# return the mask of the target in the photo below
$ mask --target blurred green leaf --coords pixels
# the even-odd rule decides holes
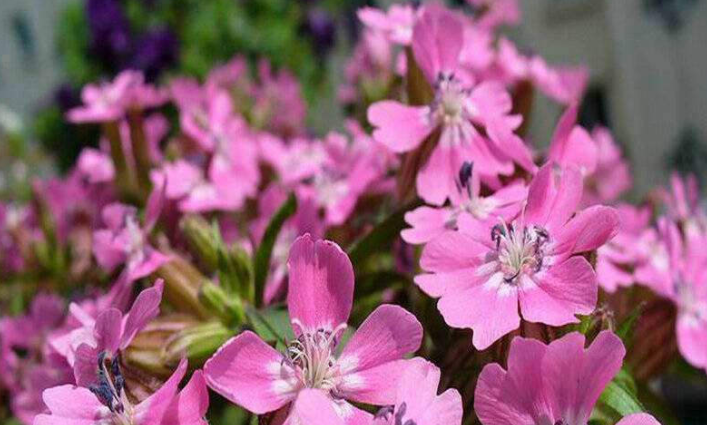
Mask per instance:
[[[255,287],[255,304],[260,305],[262,301],[265,284],[269,270],[271,257],[273,248],[280,231],[286,220],[296,212],[297,206],[297,200],[294,194],[290,194],[287,199],[281,206],[271,219],[266,229],[260,244],[253,258],[253,267],[255,279],[254,281]]]
[[[621,324],[619,324],[616,330],[616,335],[620,337],[626,347],[630,347],[632,344],[633,332],[637,321],[640,317],[645,307],[645,303],[641,303],[633,309],[630,313],[624,320]]]
[[[250,307],[246,309],[246,313],[252,326],[254,331],[264,340],[268,342],[276,342],[284,346],[291,340],[295,338],[290,322],[289,312],[284,308],[272,307],[261,310],[257,310]]]
[[[624,416],[645,411],[645,409],[637,396],[637,388],[635,382],[629,372],[625,369],[621,369],[614,379],[606,386],[600,397],[595,409],[599,411],[595,416],[602,417],[609,417],[617,420]]]

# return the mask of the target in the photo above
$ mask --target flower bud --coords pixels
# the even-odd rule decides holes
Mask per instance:
[[[182,312],[193,314],[204,319],[214,318],[214,312],[205,306],[200,299],[199,295],[200,289],[208,280],[195,267],[175,253],[171,253],[172,260],[166,264],[162,266],[154,273],[155,277],[164,279],[165,283],[164,292],[164,297],[178,310]]]
[[[223,323],[216,321],[200,324],[187,328],[173,335],[167,342],[162,351],[161,355],[163,363],[169,366],[177,365],[182,358],[188,358],[190,366],[197,366],[202,364],[206,360],[229,338],[233,335],[233,332],[226,327]]]
[[[202,216],[196,215],[190,215],[183,218],[180,223],[180,227],[186,238],[191,251],[199,260],[208,271],[215,271],[218,265],[218,252],[222,243],[220,235],[215,227],[210,225]]]
[[[222,320],[222,322],[230,326],[237,326],[244,322],[245,318],[245,309],[242,300],[238,295],[228,293],[221,287],[209,282],[201,286],[200,298],[205,306]]]

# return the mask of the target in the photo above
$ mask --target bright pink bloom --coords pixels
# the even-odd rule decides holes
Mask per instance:
[[[410,106],[391,100],[374,103],[368,110],[368,120],[376,128],[372,136],[395,152],[405,152],[417,149],[428,136],[438,128],[440,132],[439,142],[417,177],[417,189],[420,196],[430,204],[441,205],[455,190],[456,173],[465,161],[473,162],[481,175],[492,176],[512,173],[514,161],[530,171],[535,169],[528,147],[512,132],[521,124],[521,116],[510,115],[512,104],[510,96],[500,84],[485,82],[473,87],[455,75],[464,41],[464,28],[461,18],[449,11],[435,7],[429,7],[415,26],[412,46],[418,64],[435,91],[435,97],[432,103],[426,106]],[[490,138],[485,137],[476,129],[475,125],[484,127]]]
[[[486,365],[480,375],[475,392],[474,407],[482,425],[546,424],[581,425],[587,424],[594,406],[605,387],[621,368],[625,350],[620,338],[608,331],[602,331],[589,347],[585,349],[585,337],[576,331],[546,345],[539,341],[517,337],[512,340],[508,360],[507,372],[497,363]],[[623,423],[635,423],[633,418]]]
[[[404,372],[399,384],[395,404],[384,408],[380,410],[373,421],[373,425],[395,425],[411,423],[417,425],[461,425],[463,412],[461,395],[454,389],[450,389],[437,396],[440,379],[440,370],[431,363],[418,358],[413,360]]]
[[[595,171],[597,164],[597,147],[588,132],[582,127],[576,124],[578,109],[578,105],[573,103],[562,116],[553,135],[548,154],[548,162],[554,162],[564,167],[570,165],[574,165],[581,171],[583,175],[591,175]]]
[[[707,226],[705,214],[700,205],[700,189],[695,175],[691,174],[685,177],[680,176],[678,173],[674,172],[671,177],[671,191],[662,188],[658,190],[658,194],[663,201],[667,209],[668,214],[671,218],[682,222],[692,230],[696,230],[695,226],[706,228]]]
[[[645,413],[636,413],[627,416],[621,419],[616,425],[661,425],[654,417],[649,414]]]
[[[270,131],[283,137],[302,136],[305,132],[306,104],[303,98],[298,80],[289,70],[283,69],[273,72],[268,60],[259,60],[258,68],[259,85],[253,86],[251,96],[255,101],[248,113],[251,113],[250,122],[256,129]]]
[[[144,225],[140,226],[137,215],[137,211],[134,207],[117,203],[105,207],[102,215],[106,228],[95,232],[93,251],[99,265],[109,271],[122,264],[126,265],[124,271],[127,282],[132,282],[152,273],[169,260],[169,256],[161,253],[155,249],[149,244],[148,237],[161,212],[164,195],[164,183],[162,187],[156,186],[148,201]]]
[[[207,388],[201,371],[196,371],[185,387],[179,393],[179,384],[186,373],[187,361],[183,359],[174,373],[156,392],[138,404],[133,404],[127,396],[122,376],[116,362],[99,365],[104,381],[91,389],[69,385],[59,386],[45,390],[43,396],[46,405],[51,413],[38,415],[34,421],[34,425],[92,425],[115,424],[146,425],[206,425],[205,414],[208,408],[209,401]]]
[[[476,24],[486,29],[493,29],[501,25],[516,25],[520,22],[521,16],[520,8],[517,0],[466,0],[470,4],[485,10]]]
[[[579,254],[597,249],[612,237],[618,229],[619,219],[617,213],[611,208],[600,206],[591,207],[574,215],[582,195],[582,177],[576,168],[557,169],[549,163],[541,169],[530,185],[527,204],[521,215],[511,222],[502,221],[492,227],[462,215],[458,221],[459,231],[446,233],[426,245],[421,258],[421,267],[431,273],[415,277],[415,281],[427,295],[439,298],[438,308],[451,327],[473,329],[473,345],[479,349],[485,349],[502,336],[518,328],[521,314],[524,320],[558,326],[579,321],[574,315],[591,313],[595,308],[598,290],[595,273],[588,261]]]
[[[429,242],[449,230],[458,230],[458,221],[460,216],[465,215],[471,219],[486,223],[496,224],[499,219],[509,220],[516,216],[521,209],[523,201],[527,199],[528,189],[522,182],[512,183],[502,188],[491,195],[484,197],[480,196],[480,182],[477,174],[469,175],[464,175],[465,170],[471,170],[471,164],[466,163],[460,172],[459,194],[452,198],[450,206],[438,207],[423,206],[405,214],[405,220],[412,228],[402,230],[401,237],[409,244],[423,244]]]
[[[603,127],[595,127],[592,132],[591,136],[597,148],[597,160],[595,172],[588,177],[587,186],[589,190],[585,191],[583,205],[587,206],[599,203],[613,202],[631,188],[633,183],[629,164],[622,154],[621,148],[615,142],[610,131]]]
[[[82,151],[77,161],[77,168],[81,174],[85,176],[88,181],[93,184],[110,182],[115,178],[115,170],[114,165],[110,156],[97,149],[91,148],[85,148]]]
[[[209,386],[224,397],[256,414],[262,414],[288,408],[292,404],[295,413],[290,414],[289,421],[293,420],[293,414],[317,418],[320,411],[331,416],[332,409],[347,424],[368,423],[371,415],[351,405],[347,400],[378,405],[389,405],[395,402],[397,385],[407,362],[402,357],[419,349],[422,336],[422,327],[415,317],[398,306],[384,305],[375,310],[358,329],[338,356],[337,346],[352,307],[354,279],[352,264],[344,252],[336,245],[327,241],[313,241],[309,234],[297,239],[291,250],[289,262],[289,284],[288,303],[293,330],[298,339],[291,342],[285,354],[277,352],[252,332],[246,331],[227,342],[206,364],[204,370]]]
[[[82,99],[85,105],[68,111],[68,120],[75,123],[102,122],[115,121],[123,117],[129,109],[141,109],[159,106],[166,101],[166,96],[154,87],[144,83],[144,77],[142,73],[137,71],[128,70],[122,72],[111,82],[98,85],[86,85],[82,92]]]

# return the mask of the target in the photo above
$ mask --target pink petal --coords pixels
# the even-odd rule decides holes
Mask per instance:
[[[460,291],[448,291],[443,295],[438,304],[438,309],[449,326],[457,328],[469,328],[473,330],[473,346],[480,350],[485,349],[502,336],[518,328],[520,321],[518,313],[518,296],[515,290],[501,286],[503,277],[499,272],[489,277],[485,283],[479,284]]]
[[[93,393],[86,388],[69,385],[65,385],[47,389],[43,392],[42,397],[47,407],[52,414],[51,419],[61,418],[82,419],[92,420],[88,423],[94,424],[92,421],[99,417],[98,413],[102,410],[103,406],[98,400]],[[42,423],[56,423],[47,421]],[[76,423],[82,423],[77,421]]]
[[[395,101],[380,101],[369,106],[367,114],[368,120],[375,129],[373,133],[373,138],[395,152],[400,153],[415,150],[434,129],[433,123],[429,119],[429,108],[408,106]]]
[[[548,383],[552,389],[555,402],[554,413],[556,418],[561,418],[567,423],[586,423],[599,396],[605,387],[621,368],[625,350],[621,341],[617,336],[608,331],[602,331],[588,349],[584,349],[584,336],[576,332],[554,341],[548,347],[547,353],[542,363],[542,368]]]
[[[296,332],[311,331],[321,329],[335,330],[339,325],[346,323],[352,307],[354,283],[353,267],[346,253],[334,242],[320,240],[314,241],[310,235],[306,234],[295,241],[291,249],[288,262],[289,280],[288,302],[290,315]]]
[[[98,343],[98,348],[102,350],[107,350],[114,353],[119,348],[122,331],[122,324],[123,316],[121,312],[115,308],[111,308],[99,314],[96,320],[94,331],[94,335]]]
[[[155,180],[153,189],[148,198],[145,213],[144,233],[150,233],[159,218],[166,200],[166,190],[167,188],[166,175],[162,175],[162,177]]]
[[[344,398],[348,400],[363,403],[377,405],[389,405],[394,403],[398,389],[400,378],[408,367],[409,360],[396,360],[391,361],[359,371],[351,373],[346,373],[342,378],[341,383],[338,388]],[[355,367],[355,359],[347,364],[347,359],[339,362],[343,368],[350,368]]]
[[[246,331],[224,344],[204,366],[204,372],[208,386],[229,400],[256,414],[262,414],[277,410],[292,400],[294,394],[290,393],[292,387],[285,381],[289,378],[284,374],[283,361],[282,355],[264,342],[254,332]]]
[[[208,409],[209,403],[209,395],[205,380],[203,376],[203,372],[199,370],[195,372],[189,382],[180,393],[176,396],[167,410],[162,422],[165,425],[193,425],[205,423],[203,419]]]
[[[552,250],[556,253],[577,253],[595,250],[604,244],[616,235],[619,229],[620,219],[618,214],[615,209],[603,206],[594,206],[581,211],[564,226],[557,235],[557,246]]]
[[[415,25],[413,29],[412,48],[418,65],[425,75],[430,83],[435,82],[439,73],[451,73],[457,68],[460,54],[464,42],[462,21],[453,13],[440,7],[432,5],[426,8],[423,16]]]
[[[576,167],[571,166],[558,170],[551,164],[546,164],[540,170],[531,183],[529,188],[528,201],[525,213],[526,222],[535,224],[545,227],[552,232],[565,224],[569,218],[575,211],[581,199],[583,187],[582,177]]]
[[[627,416],[621,419],[616,425],[661,425],[654,417],[649,414],[645,413],[636,413]]]
[[[401,231],[401,236],[404,241],[411,244],[423,244],[428,242],[439,236],[447,230],[447,223],[451,215],[451,211],[446,208],[435,208],[424,206],[416,209],[405,214],[405,220],[411,227]]]
[[[412,420],[419,425],[460,425],[462,417],[462,405],[461,398],[457,390],[451,389],[437,397],[437,393],[440,379],[440,370],[430,362],[418,358],[408,361],[408,366],[400,381],[395,406],[399,407],[405,402],[406,409],[405,420]]]
[[[159,314],[159,307],[161,302],[164,283],[163,279],[158,279],[155,283],[153,287],[144,290],[139,294],[127,316],[120,344],[120,350],[126,349],[137,333],[141,330],[153,319]]]
[[[516,388],[498,363],[492,363],[485,366],[478,378],[474,398],[474,409],[482,425],[500,425],[531,424],[535,422],[530,410],[516,398]]]
[[[475,267],[469,267],[449,272],[444,272],[433,274],[423,274],[415,277],[414,282],[423,292],[432,297],[441,297],[448,293],[457,294],[472,287],[481,283],[479,279],[484,279],[484,276],[480,277]]]
[[[344,425],[344,421],[334,408],[333,402],[324,392],[314,389],[305,389],[300,392],[295,400],[290,415],[283,425],[319,425],[323,424],[340,425]]]
[[[536,275],[533,279],[536,283],[524,278],[519,294],[520,304],[523,318],[529,321],[543,323],[555,326],[578,322],[576,314],[590,314],[596,306],[598,291],[598,287],[595,274],[589,263],[582,257],[576,256],[570,258],[563,262],[550,268],[545,272]]]
[[[455,163],[459,162],[457,149],[443,145],[441,142],[433,151],[429,159],[418,173],[416,180],[416,185],[419,196],[428,203],[434,205],[442,205],[454,190],[456,192],[455,178],[460,167],[455,167]]]
[[[161,425],[167,411],[174,400],[179,388],[179,384],[186,373],[187,369],[187,362],[184,358],[180,362],[177,368],[167,381],[154,393],[135,407],[135,415],[141,425]]]
[[[682,315],[678,320],[676,329],[678,345],[680,352],[687,361],[696,367],[707,369],[707,322],[698,320],[698,319]]]
[[[483,245],[470,235],[460,232],[449,231],[425,245],[420,261],[420,265],[425,271],[438,272],[452,271],[464,268],[468,268],[480,264],[483,255],[488,252],[488,248]]]

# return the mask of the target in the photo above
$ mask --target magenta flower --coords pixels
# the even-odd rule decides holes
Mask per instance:
[[[82,99],[85,105],[68,111],[68,120],[75,123],[102,122],[117,121],[131,108],[149,108],[158,106],[165,102],[166,98],[163,94],[152,86],[144,83],[144,77],[141,72],[128,70],[122,72],[111,82],[98,85],[86,85],[82,92]]]
[[[574,165],[581,171],[583,175],[589,175],[595,172],[597,164],[597,147],[588,132],[582,127],[576,124],[578,112],[578,104],[572,104],[565,112],[560,119],[553,135],[548,154],[548,162],[554,162],[563,167]]]
[[[91,148],[84,148],[81,153],[77,161],[77,170],[86,178],[88,182],[94,184],[110,182],[115,178],[115,168],[111,156],[97,149]]]
[[[289,262],[289,284],[288,303],[292,326],[297,339],[291,342],[285,354],[280,353],[268,345],[252,332],[246,331],[227,342],[205,365],[205,376],[210,387],[231,401],[258,415],[279,410],[279,415],[288,416],[287,407],[291,405],[290,420],[299,415],[314,418],[323,415],[332,419],[326,423],[358,424],[370,422],[370,415],[350,404],[347,400],[378,405],[389,405],[395,402],[397,386],[407,361],[402,360],[405,355],[419,349],[422,336],[422,327],[415,317],[398,306],[384,305],[375,310],[354,334],[339,356],[335,353],[352,306],[354,278],[352,265],[345,253],[336,245],[327,241],[314,241],[308,234],[297,239],[291,250]]]
[[[157,391],[144,400],[136,404],[129,399],[124,388],[124,380],[117,361],[106,361],[99,365],[100,383],[91,389],[69,385],[58,386],[45,390],[43,395],[44,401],[51,413],[38,415],[34,421],[34,425],[95,425],[114,424],[147,425],[206,425],[205,414],[208,408],[209,401],[207,388],[201,371],[195,372],[185,387],[179,392],[179,384],[187,370],[187,360],[182,360],[174,373]]]
[[[98,381],[100,384],[101,376],[96,374],[96,365],[99,359],[105,358],[116,361],[120,352],[127,348],[140,330],[159,314],[159,306],[161,302],[164,285],[162,280],[157,280],[153,287],[143,290],[135,300],[129,312],[124,315],[116,308],[110,308],[99,313],[94,322],[89,318],[84,319],[86,323],[83,327],[71,332],[70,337],[70,343],[75,351],[75,359],[73,365],[76,385],[89,387]]]
[[[574,315],[591,313],[596,306],[598,288],[595,273],[588,261],[579,254],[597,249],[612,237],[618,229],[619,217],[613,209],[601,206],[592,207],[574,214],[582,195],[582,177],[576,168],[557,169],[550,164],[543,166],[530,185],[527,204],[521,215],[511,222],[502,221],[491,227],[465,216],[459,218],[459,231],[446,233],[426,245],[421,258],[421,267],[431,273],[417,276],[415,282],[427,294],[440,299],[438,307],[446,321],[451,327],[473,329],[473,344],[478,349],[485,349],[502,336],[518,328],[521,316],[528,321],[558,326],[579,321]]]
[[[131,282],[147,276],[169,261],[169,256],[161,253],[152,247],[148,242],[148,236],[159,217],[164,199],[164,183],[155,186],[147,204],[144,226],[139,225],[136,208],[126,205],[117,203],[106,206],[102,213],[104,224],[108,227],[94,232],[93,250],[96,259],[100,266],[109,271],[114,270],[118,265],[125,264],[125,282]]]
[[[405,220],[411,227],[402,231],[401,236],[405,242],[412,244],[424,244],[434,239],[447,231],[459,229],[457,223],[461,215],[467,216],[471,219],[494,224],[500,219],[509,220],[516,216],[522,207],[522,202],[526,200],[528,191],[526,186],[521,182],[512,183],[500,189],[493,194],[485,197],[479,196],[480,186],[478,174],[472,174],[472,164],[465,163],[459,174],[458,195],[452,198],[450,205],[442,207],[423,206],[405,214]]]
[[[604,388],[621,368],[625,350],[620,338],[608,331],[602,331],[590,346],[585,349],[585,337],[576,331],[546,345],[536,340],[517,337],[511,342],[507,372],[497,363],[485,365],[480,375],[475,392],[474,407],[482,425],[548,424],[579,425],[587,424],[595,404]],[[657,424],[655,420],[644,414],[625,417],[620,424]]]
[[[460,425],[462,421],[462,400],[458,390],[450,389],[438,396],[437,392],[440,380],[440,370],[431,363],[419,358],[411,361],[400,380],[395,403],[394,405],[382,408],[377,414],[373,422],[374,425],[397,425],[404,424],[427,425]]]
[[[500,84],[484,82],[474,86],[455,75],[464,41],[464,29],[462,20],[452,12],[435,7],[427,7],[422,17],[415,26],[412,46],[417,62],[435,91],[435,97],[432,103],[426,106],[410,106],[394,101],[384,101],[373,104],[368,111],[368,120],[376,128],[372,136],[395,152],[405,152],[417,149],[428,136],[438,128],[440,132],[439,142],[417,177],[417,189],[420,196],[430,204],[440,205],[455,192],[455,178],[464,161],[473,162],[480,175],[491,176],[513,173],[513,160],[531,172],[535,169],[528,147],[512,132],[521,124],[521,116],[510,115],[512,104],[510,96]],[[475,125],[483,127],[490,138],[485,137],[476,129]]]
[[[387,12],[371,7],[364,7],[358,10],[357,16],[366,26],[375,31],[381,32],[388,38],[390,42],[405,46],[410,45],[412,41],[413,27],[423,8],[416,10],[410,5],[405,5],[393,4]]]

